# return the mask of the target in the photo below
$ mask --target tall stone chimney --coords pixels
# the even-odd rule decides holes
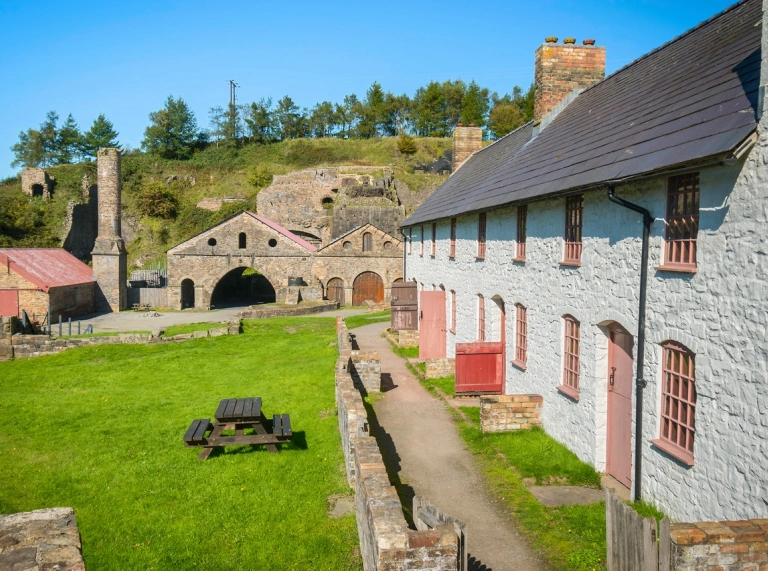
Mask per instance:
[[[457,126],[453,133],[452,156],[452,173],[475,152],[482,148],[482,140],[483,132],[481,128],[472,125],[468,127]]]
[[[97,282],[96,310],[100,312],[116,312],[127,307],[127,255],[121,233],[121,150],[114,148],[103,148],[98,151],[97,164],[98,198],[98,233],[92,254],[93,274]]]
[[[594,40],[584,40],[582,46],[577,46],[572,38],[567,38],[564,44],[557,44],[557,38],[546,38],[549,40],[537,49],[535,55],[535,92],[534,121],[539,121],[549,113],[575,89],[586,89],[604,78],[605,74],[606,51],[604,47],[594,45]]]

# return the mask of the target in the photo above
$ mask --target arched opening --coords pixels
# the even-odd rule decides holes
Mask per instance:
[[[236,268],[223,276],[214,288],[211,298],[211,305],[217,307],[247,305],[266,303],[273,303],[277,300],[274,288],[267,278],[252,268]]]
[[[372,234],[368,232],[367,232],[363,234],[363,249],[362,247],[363,252],[368,252],[372,251]]]
[[[334,278],[329,280],[326,289],[326,298],[331,301],[336,301],[343,307],[345,304],[345,292],[344,283],[341,278]]]
[[[245,249],[247,244],[247,238],[245,233],[241,232],[240,234],[239,232],[238,243],[238,248],[241,249]]]
[[[332,209],[333,207],[334,201],[333,197],[328,196],[324,197],[323,197],[321,201],[321,205],[323,209]]]
[[[353,306],[362,306],[366,300],[370,300],[377,304],[384,300],[384,290],[382,278],[376,272],[363,272],[356,277],[353,283]]]
[[[39,184],[33,184],[31,188],[32,190],[32,196],[35,197],[43,197],[44,195],[44,189],[43,185]]]
[[[194,284],[193,280],[189,279],[184,279],[181,283],[181,309],[191,308],[195,308],[195,293]]]

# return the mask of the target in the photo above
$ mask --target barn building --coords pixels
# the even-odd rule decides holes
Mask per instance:
[[[608,472],[639,497],[662,507],[673,518],[687,521],[768,517],[768,379],[768,249],[768,125],[763,96],[768,77],[767,23],[760,0],[744,0],[603,79],[605,51],[592,45],[545,43],[535,52],[536,114],[533,122],[475,153],[402,224],[406,237],[406,279],[419,283],[421,348],[429,347],[431,358],[456,358],[457,390],[476,384],[484,392],[542,395],[543,429],[600,471]],[[464,367],[471,347],[501,356],[479,378]]]
[[[362,305],[366,299],[378,303],[390,298],[391,283],[402,278],[402,242],[369,223],[342,236],[321,249],[264,216],[247,212],[242,212],[168,250],[168,305],[177,308],[208,308],[230,303],[266,303],[285,300],[289,285],[303,285],[302,294],[304,300],[334,299],[345,305]]]
[[[96,285],[91,268],[63,249],[11,248],[0,248],[0,317],[15,316],[20,317],[24,310],[32,321],[45,322],[50,310],[51,319],[75,317],[89,314],[94,312]]]

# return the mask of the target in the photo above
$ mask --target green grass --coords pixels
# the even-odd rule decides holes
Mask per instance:
[[[455,397],[455,379],[454,375],[449,377],[444,377],[433,379],[421,379],[421,384],[429,391],[437,396],[439,395],[435,390],[435,388],[439,389],[444,394],[449,397]]]
[[[556,568],[571,571],[604,570],[606,548],[605,533],[605,502],[584,506],[545,507],[526,489],[522,479],[528,476],[543,480],[551,476],[565,477],[571,485],[599,485],[599,475],[589,466],[583,463],[562,445],[553,440],[540,429],[500,434],[483,434],[479,427],[479,409],[475,407],[462,407],[462,411],[470,420],[469,424],[457,417],[460,434],[479,461],[488,480],[492,492],[498,496],[529,537],[535,548],[543,550]]]
[[[75,507],[87,569],[334,569],[361,569],[354,516],[330,520],[326,515],[328,494],[351,494],[346,482],[336,416],[327,412],[335,410],[333,369],[336,357],[334,320],[285,318],[245,321],[243,335],[200,339],[172,345],[113,345],[73,349],[57,355],[0,363],[0,414],[6,419],[0,433],[0,514],[58,506]],[[257,447],[229,447],[201,463],[197,458],[200,448],[185,448],[181,439],[192,419],[211,417],[221,397],[262,396],[266,414],[290,412],[295,438],[276,455]]]
[[[180,334],[192,333],[199,331],[207,331],[212,328],[219,328],[226,327],[228,323],[222,322],[218,323],[208,322],[206,323],[195,323],[174,325],[167,328],[165,330],[164,336],[172,336]]]
[[[384,310],[386,311],[375,312],[351,316],[344,318],[348,329],[352,329],[373,323],[390,321],[391,317],[391,310]]]

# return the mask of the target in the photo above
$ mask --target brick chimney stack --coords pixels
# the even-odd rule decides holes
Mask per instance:
[[[452,173],[475,152],[482,148],[482,141],[483,133],[482,128],[473,126],[465,127],[460,124],[455,129],[453,133],[452,160]]]
[[[564,44],[557,44],[557,38],[547,38],[547,42],[540,46],[535,52],[535,92],[534,121],[539,121],[549,113],[575,89],[586,89],[605,77],[606,52],[605,47],[594,45],[594,40],[584,40],[583,45],[577,46],[572,38],[566,38]]]
[[[93,274],[97,282],[96,307],[97,312],[116,312],[127,307],[127,256],[121,233],[121,150],[114,148],[103,148],[97,152],[98,208],[98,233],[92,254]]]

